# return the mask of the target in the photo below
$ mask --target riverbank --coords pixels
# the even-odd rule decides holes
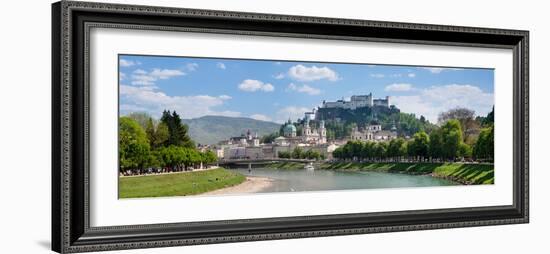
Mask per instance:
[[[304,169],[305,163],[297,162],[273,162],[275,163],[266,164],[265,166],[266,168],[279,169],[293,170],[300,169]]]
[[[233,186],[238,185],[246,181],[246,177],[240,173],[234,172],[221,168],[207,170],[156,175],[148,175],[137,177],[119,177],[119,198],[132,198],[155,197],[180,196],[195,195],[212,191]]]
[[[494,165],[482,164],[445,163],[371,163],[349,162],[335,162],[331,163],[325,162],[320,164],[319,169],[327,170],[350,171],[369,171],[395,173],[400,173],[422,175],[428,174],[434,177],[442,178],[468,185],[477,184],[494,184]]]
[[[268,188],[273,184],[273,180],[269,178],[265,177],[247,176],[245,181],[237,185],[216,190],[204,193],[199,195],[218,195],[235,194],[256,193]]]

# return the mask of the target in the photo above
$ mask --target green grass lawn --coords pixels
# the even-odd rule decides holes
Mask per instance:
[[[163,197],[170,196],[179,196],[194,195],[239,184],[246,180],[246,177],[241,174],[221,168],[194,172],[187,172],[159,175],[154,175],[131,177],[119,177],[119,198]]]
[[[335,163],[325,163],[321,164],[321,169],[345,171],[372,171],[396,173],[421,174],[431,174],[435,176],[449,179],[468,184],[494,184],[494,166],[485,164],[472,164],[450,163],[369,163],[347,162],[337,162]]]

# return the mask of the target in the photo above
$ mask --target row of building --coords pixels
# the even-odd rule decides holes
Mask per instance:
[[[292,152],[296,148],[300,148],[304,152],[310,150],[316,151],[328,159],[332,158],[332,152],[341,145],[345,144],[349,140],[372,141],[387,141],[397,137],[397,133],[395,127],[390,130],[383,130],[381,125],[376,123],[372,123],[362,128],[353,127],[349,139],[337,140],[328,140],[324,120],[317,120],[317,127],[312,127],[311,122],[316,119],[316,110],[314,109],[310,112],[305,112],[303,128],[299,136],[297,129],[290,119],[285,124],[282,129],[283,135],[276,138],[271,143],[261,143],[257,133],[253,135],[250,130],[240,136],[232,137],[227,140],[221,141],[214,149],[219,157],[225,160],[244,159],[262,159],[277,158],[280,152]],[[323,101],[322,107],[327,108],[335,108],[354,109],[362,107],[371,107],[375,106],[386,107],[390,107],[390,101],[389,97],[382,99],[373,99],[372,93],[365,95],[353,95],[349,101],[343,99],[333,102],[329,102]]]
[[[305,122],[302,132],[303,135],[298,135],[296,126],[289,121],[283,128],[283,135],[276,138],[270,143],[261,143],[257,134],[252,135],[250,131],[240,136],[231,138],[221,142],[216,146],[215,150],[218,157],[225,160],[246,159],[264,159],[277,158],[281,152],[292,152],[295,148],[299,148],[305,152],[309,150],[316,151],[325,158],[332,159],[332,153],[335,149],[344,144],[349,140],[372,141],[387,141],[397,137],[397,133],[393,130],[387,131],[382,129],[382,125],[369,125],[362,128],[354,128],[351,133],[349,139],[327,141],[327,132],[323,121],[319,121],[319,128],[312,128],[309,121]]]

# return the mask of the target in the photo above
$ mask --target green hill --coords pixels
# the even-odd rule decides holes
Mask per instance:
[[[242,117],[209,116],[199,117],[201,118],[188,119],[184,119],[181,121],[189,126],[189,134],[194,141],[198,144],[215,144],[222,140],[228,139],[229,137],[238,136],[250,130],[253,134],[257,132],[259,137],[276,132],[278,132],[280,125],[276,123],[263,121]]]
[[[411,136],[415,133],[421,130],[429,132],[436,126],[430,123],[422,116],[418,117],[413,114],[404,113],[394,106],[388,107],[376,107],[365,107],[354,109],[332,108],[320,108],[317,112],[317,118],[325,120],[326,124],[327,132],[329,139],[335,138],[339,139],[349,136],[353,126],[363,127],[368,124],[375,123],[382,125],[383,130],[388,130],[395,128],[398,134],[402,136]],[[300,130],[300,125],[296,127]]]

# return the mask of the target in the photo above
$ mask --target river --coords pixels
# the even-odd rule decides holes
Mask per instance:
[[[254,168],[249,171],[248,169],[230,169],[247,176],[267,177],[273,180],[273,184],[259,192],[265,193],[274,192],[310,191],[331,190],[367,189],[380,188],[417,187],[460,185],[459,184],[448,180],[432,177],[428,175],[414,175],[390,173],[370,172],[342,172],[330,170],[316,170],[312,171],[304,170],[295,170],[264,168]]]

